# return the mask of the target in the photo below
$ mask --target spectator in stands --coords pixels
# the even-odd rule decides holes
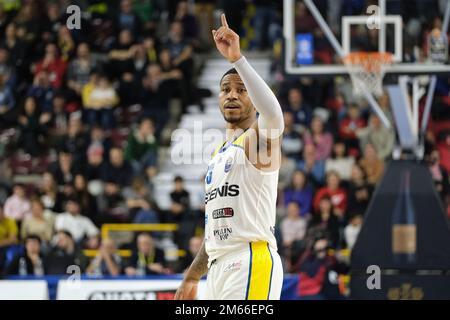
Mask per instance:
[[[332,244],[334,248],[338,247],[341,243],[340,234],[341,222],[337,215],[334,212],[331,197],[326,195],[320,198],[317,212],[313,216],[309,223],[308,228],[313,233],[318,231],[313,231],[315,230],[322,231],[327,233]]]
[[[177,223],[180,227],[177,234],[176,241],[179,247],[183,248],[187,248],[189,239],[191,238],[195,230],[195,218],[192,218],[193,212],[191,211],[190,198],[190,193],[185,189],[184,184],[184,179],[180,176],[176,176],[174,179],[174,190],[170,193],[170,197],[172,202],[170,208],[169,216],[167,218],[167,222],[172,223]]]
[[[154,241],[152,237],[148,234],[142,233],[137,238],[137,250],[133,254],[130,259],[126,268],[125,269],[125,273],[129,276],[139,276],[151,274],[162,274],[167,273],[167,269],[164,267],[165,263],[163,251],[155,247]]]
[[[363,220],[363,219],[362,215],[358,214],[354,214],[349,218],[349,222],[347,226],[345,227],[344,232],[345,241],[347,245],[347,247],[351,250],[356,242],[357,238],[362,226]]]
[[[17,224],[15,220],[10,218],[7,218],[4,213],[3,207],[0,203],[0,274],[5,266],[6,258],[6,253],[9,247],[18,243],[18,229]]]
[[[347,268],[336,260],[336,258],[327,253],[329,246],[329,242],[325,236],[321,235],[317,235],[313,242],[312,246],[304,253],[296,267],[299,272],[299,276],[301,279],[298,284],[298,296],[300,300],[342,299],[339,289],[337,275],[346,272]]]
[[[14,19],[14,21],[17,25],[17,32],[19,37],[23,39],[27,44],[31,44],[38,39],[39,31],[40,31],[39,24],[39,10],[37,2],[30,2],[22,5]]]
[[[4,203],[9,195],[11,194],[13,184],[12,180],[13,174],[12,169],[10,165],[7,161],[3,160],[2,162],[0,159],[0,203]]]
[[[307,177],[304,172],[300,170],[296,170],[291,177],[291,182],[289,187],[285,189],[284,194],[284,203],[286,207],[292,202],[297,203],[303,217],[308,217],[311,212],[312,201],[313,195],[313,191],[311,187],[308,183]]]
[[[112,139],[108,136],[107,136],[105,132],[101,126],[93,126],[90,130],[89,147],[92,146],[97,146],[101,148],[102,154],[109,154],[111,148],[113,144]]]
[[[186,254],[181,260],[177,269],[177,273],[182,273],[189,267],[196,256],[200,250],[203,242],[203,237],[197,236],[193,236],[189,241],[189,249],[186,253]]]
[[[47,133],[47,128],[45,123],[41,123],[44,119],[40,117],[39,107],[35,98],[30,96],[25,99],[23,110],[18,118],[19,137],[17,143],[18,146],[31,155],[34,156],[40,155],[43,151],[44,144]]]
[[[81,174],[77,174],[74,179],[73,194],[78,201],[80,205],[80,212],[91,220],[95,222],[97,218],[98,211],[97,202],[96,198],[90,193],[87,187],[87,182],[85,176]]]
[[[45,25],[43,28],[43,37],[54,40],[54,38],[61,26],[64,22],[64,18],[62,16],[63,11],[59,2],[51,2],[46,4],[46,10]]]
[[[57,231],[64,230],[69,231],[73,238],[76,243],[81,245],[85,244],[89,248],[94,248],[98,247],[98,240],[99,230],[92,222],[88,217],[82,215],[80,205],[76,198],[69,198],[66,202],[66,212],[61,214],[57,215],[55,222],[55,227]]]
[[[35,76],[43,71],[48,72],[51,86],[55,89],[59,89],[63,84],[64,76],[67,68],[67,64],[60,56],[58,51],[58,47],[53,43],[48,43],[45,48],[45,54],[42,60],[38,62],[35,68],[34,72]]]
[[[31,200],[31,209],[32,215],[25,217],[21,226],[21,238],[24,239],[31,235],[37,235],[42,242],[43,249],[48,246],[53,236],[54,232],[55,215],[51,211],[46,209],[42,201],[37,197],[33,197]]]
[[[130,56],[126,65],[124,65],[124,69],[120,78],[119,86],[118,91],[122,106],[128,106],[139,102],[138,85],[142,80],[143,76],[145,75],[148,64],[148,57],[146,53],[146,50],[142,42],[131,47],[129,51]]]
[[[310,181],[316,186],[322,185],[325,175],[325,162],[320,160],[316,160],[316,147],[312,144],[308,144],[304,146],[303,155],[303,160],[298,162],[298,169],[304,171]]]
[[[324,125],[322,119],[318,116],[314,116],[311,122],[311,130],[305,132],[304,136],[305,144],[314,144],[316,148],[316,160],[320,161],[324,161],[330,156],[332,149],[333,143],[333,139],[332,135],[328,132],[324,132]]]
[[[448,132],[443,139],[437,143],[437,148],[439,152],[440,158],[440,165],[448,172],[450,172],[450,135]]]
[[[149,64],[153,64],[158,62],[158,53],[156,45],[157,45],[155,37],[149,36],[145,36],[142,42],[147,58]]]
[[[108,54],[109,62],[107,68],[112,77],[122,79],[129,70],[132,64],[132,59],[135,54],[137,48],[135,44],[134,34],[128,29],[122,29],[120,32],[117,40]]]
[[[73,157],[71,153],[66,149],[61,149],[58,154],[58,161],[50,164],[49,169],[55,179],[57,185],[59,186],[72,183],[74,178],[75,174],[81,170],[77,166],[73,161]]]
[[[67,133],[62,138],[62,142],[60,145],[60,149],[66,150],[73,155],[73,161],[76,163],[85,163],[85,156],[88,144],[88,137],[84,131],[84,129],[81,117],[81,112],[75,112],[70,114]]]
[[[9,53],[9,59],[11,63],[16,69],[19,82],[21,76],[28,71],[27,62],[24,58],[26,56],[27,52],[25,43],[18,36],[17,27],[17,23],[11,22],[6,26],[4,37],[1,45],[7,49]]]
[[[155,25],[159,18],[161,8],[158,6],[162,5],[155,2],[149,2],[145,0],[134,0],[133,3],[133,11],[139,16],[141,23],[142,21],[143,27],[142,25],[143,30],[142,34],[150,33],[150,34],[154,33],[155,29]]]
[[[64,211],[63,206],[65,198],[63,193],[58,190],[58,186],[52,173],[50,172],[43,173],[41,183],[39,187],[39,192],[40,198],[46,209],[53,212],[60,213]]]
[[[294,115],[290,112],[284,112],[284,121],[285,125],[282,140],[282,147],[283,151],[288,157],[296,160],[300,159],[303,146],[302,138],[299,131],[295,128],[294,123]]]
[[[101,180],[105,171],[104,153],[105,153],[103,146],[97,142],[91,144],[87,150],[87,159],[86,174],[87,180],[92,181],[97,181]]]
[[[17,79],[16,68],[11,62],[12,57],[10,55],[8,49],[5,45],[0,44],[0,76],[3,80],[3,84],[12,92],[16,89]]]
[[[19,254],[14,257],[12,261],[7,267],[6,273],[10,275],[19,275],[23,276],[28,275],[42,276],[46,274],[43,260],[43,256],[41,252],[41,239],[36,235],[29,235],[24,239],[25,247],[25,251],[23,254]]]
[[[444,204],[446,199],[446,197],[449,191],[449,178],[448,173],[445,168],[440,165],[440,156],[438,150],[434,149],[427,157],[426,156],[429,169],[435,185],[437,191],[440,195]]]
[[[378,98],[378,103],[382,111],[386,116],[391,123],[394,123],[394,120],[391,108],[389,95],[388,94],[385,90],[382,95],[379,97]],[[378,38],[378,36],[379,35],[375,34],[376,38]],[[377,41],[378,41],[378,39],[374,40]]]
[[[10,124],[10,120],[9,116],[15,107],[15,100],[14,95],[11,89],[7,86],[5,76],[0,74],[0,127],[5,128]]]
[[[364,213],[369,203],[373,190],[373,186],[367,183],[364,171],[357,163],[352,167],[351,178],[348,190],[348,214],[357,213]]]
[[[73,266],[79,267],[81,272],[85,270],[88,261],[85,256],[76,244],[70,232],[63,230],[58,230],[53,240],[54,244],[55,243],[51,250],[45,259],[45,269],[48,275],[67,275],[68,271],[68,267]]]
[[[159,223],[159,219],[158,215],[156,211],[156,206],[153,200],[150,192],[145,183],[144,179],[138,176],[136,176],[133,180],[132,184],[130,189],[125,192],[126,202],[127,206],[130,211],[130,219],[135,223]]]
[[[28,88],[27,96],[31,96],[35,98],[40,108],[40,111],[45,112],[52,112],[52,103],[55,91],[55,89],[51,86],[50,79],[50,74],[45,70],[35,74],[32,85]]]
[[[340,138],[344,140],[346,144],[347,148],[355,150],[359,149],[359,141],[356,135],[357,129],[362,129],[366,127],[366,121],[361,117],[359,108],[357,104],[351,104],[348,106],[347,115],[339,123],[339,134]]]
[[[62,144],[62,140],[67,132],[69,125],[69,117],[65,109],[66,105],[66,100],[65,95],[61,92],[56,92],[53,97],[52,102],[52,106],[50,111],[43,111],[42,117],[46,114],[50,114],[50,120],[48,125],[49,133],[49,143],[52,148],[56,148]]]
[[[318,28],[318,26],[314,18],[310,13],[306,6],[303,2],[297,2],[295,8],[295,29],[296,33],[300,33],[309,32],[315,28],[319,29]]]
[[[308,104],[304,102],[302,93],[300,89],[295,87],[288,90],[288,102],[285,109],[293,113],[294,117],[294,121],[295,125],[299,127],[298,129],[302,131],[309,128],[312,118],[312,108]]]
[[[325,168],[326,172],[334,171],[339,172],[341,179],[346,181],[350,180],[352,167],[354,165],[355,161],[354,157],[351,157],[347,155],[345,142],[341,141],[336,141],[333,146],[333,150],[332,157],[327,159],[325,163]]]
[[[143,118],[139,121],[138,128],[130,133],[125,151],[125,158],[130,162],[133,167],[135,175],[138,175],[145,171],[150,167],[156,167],[157,163],[157,150],[158,146],[155,134],[155,130],[152,119],[147,118]]]
[[[124,157],[123,149],[117,147],[113,147],[110,151],[109,156],[109,162],[105,165],[105,169],[102,176],[102,180],[108,182],[112,182],[116,184],[120,187],[124,187],[130,185],[133,174],[132,166],[130,164]]]
[[[13,193],[6,201],[4,205],[4,212],[5,216],[14,220],[20,223],[23,219],[31,214],[31,206],[29,201],[26,195],[25,187],[21,184],[16,184],[13,188]]]
[[[170,195],[172,202],[170,210],[172,217],[170,220],[180,222],[184,214],[187,214],[190,209],[190,196],[189,192],[185,190],[184,185],[184,179],[180,176],[174,177],[174,191],[172,191]]]
[[[359,164],[361,166],[365,173],[369,184],[374,185],[380,180],[384,171],[384,162],[379,158],[376,150],[370,142],[365,145],[363,157],[360,159]]]
[[[139,17],[133,10],[133,4],[131,0],[120,0],[120,10],[115,22],[114,25],[118,30],[128,29],[132,34],[139,35],[142,28],[141,21]]]
[[[183,32],[183,37],[192,43],[193,43],[194,47],[198,47],[197,39],[199,30],[198,29],[198,25],[196,17],[190,13],[189,8],[189,4],[186,0],[181,0],[183,1],[178,2],[174,20],[182,22]]]
[[[98,207],[99,215],[96,224],[111,223],[126,223],[130,222],[129,211],[126,205],[126,201],[123,194],[121,186],[116,182],[112,176],[103,181],[104,185],[103,191],[98,198]]]
[[[280,225],[282,234],[283,241],[283,245],[286,249],[291,247],[294,241],[304,240],[302,239],[305,237],[307,225],[307,219],[301,213],[302,211],[299,205],[295,202],[289,202],[287,205],[287,215],[282,221]]]
[[[179,21],[173,21],[170,26],[170,30],[167,38],[164,42],[164,46],[169,49],[171,58],[172,57],[174,66],[180,68],[183,73],[184,77],[188,81],[192,80],[193,72],[193,49],[191,45],[189,40],[184,36],[183,24]]]
[[[159,64],[161,73],[159,75],[163,82],[161,85],[161,92],[167,95],[167,93],[170,89],[170,96],[173,97],[180,98],[183,104],[188,104],[190,86],[189,85],[189,79],[184,79],[183,74],[179,68],[174,65],[173,60],[170,54],[170,50],[164,47],[159,54]],[[154,75],[155,71],[150,68],[150,76]],[[199,106],[202,108],[202,105]]]
[[[87,268],[86,271],[87,274],[99,276],[116,276],[121,274],[122,270],[122,261],[121,257],[117,254],[117,250],[114,241],[111,239],[104,239],[102,242],[97,255],[91,262]]]
[[[113,108],[118,104],[119,100],[117,93],[111,84],[107,76],[103,74],[97,76],[93,75],[91,81],[83,87],[83,104],[87,122],[91,126],[97,124],[101,124],[102,127],[107,130],[112,129],[114,122]]]
[[[66,62],[67,62],[71,59],[74,54],[76,47],[76,45],[71,33],[67,26],[63,25],[59,28],[57,35],[57,41],[58,47],[61,53],[61,59]],[[67,68],[67,63],[66,65]]]
[[[77,55],[75,59],[71,60],[68,70],[67,79],[67,84],[68,88],[74,91],[78,97],[81,97],[83,87],[89,82],[89,77],[92,71],[96,69],[98,66],[97,62],[91,54],[89,44],[85,42],[78,43],[77,51]]]
[[[156,132],[160,133],[169,118],[168,105],[170,100],[176,92],[171,84],[172,80],[177,81],[183,78],[181,72],[177,69],[167,72],[162,72],[161,66],[157,64],[150,64],[147,68],[145,76],[143,77],[141,87],[139,88],[140,94],[140,101],[144,110],[143,114],[148,117],[150,117],[155,120]]]
[[[383,160],[387,159],[391,154],[394,146],[395,136],[394,132],[390,129],[385,128],[376,114],[371,114],[369,121],[369,125],[365,128],[356,130],[356,134],[360,142],[360,149],[365,150],[366,145],[370,143],[375,149],[380,159]]]
[[[330,197],[333,207],[333,213],[337,216],[341,218],[343,217],[346,211],[347,207],[347,191],[340,186],[341,182],[339,173],[335,171],[329,171],[327,174],[326,185],[318,190],[314,198],[314,209],[317,213],[319,210],[320,202],[321,198],[326,196]]]
[[[279,172],[279,177],[278,188],[281,190],[287,189],[285,188],[289,186],[290,182],[291,184],[292,177],[296,169],[296,164],[294,160],[286,155],[284,151],[285,150],[282,150],[281,157],[281,164]]]

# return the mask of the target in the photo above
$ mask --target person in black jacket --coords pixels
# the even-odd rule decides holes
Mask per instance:
[[[45,258],[45,269],[47,274],[54,275],[63,275],[67,274],[67,268],[72,265],[76,265],[80,268],[80,272],[84,272],[88,262],[86,257],[82,254],[81,250],[77,247],[73,238],[70,232],[63,230],[57,232],[55,239],[56,243],[53,247],[49,253]]]
[[[141,233],[137,238],[137,248],[129,260],[126,268],[125,269],[125,273],[130,276],[140,276],[152,274],[164,274],[169,272],[165,267],[164,252],[161,250],[155,247],[153,239],[150,235],[146,233]]]
[[[23,275],[21,276],[29,275],[42,276],[46,274],[45,270],[43,257],[41,253],[41,239],[36,235],[28,235],[25,240],[25,253],[16,255],[12,261],[7,267],[7,274],[12,275]]]

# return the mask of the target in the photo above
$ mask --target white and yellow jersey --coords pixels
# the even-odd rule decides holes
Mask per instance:
[[[249,243],[264,241],[268,243],[271,248],[277,251],[277,246],[274,234],[276,215],[276,205],[278,178],[278,170],[267,172],[258,169],[247,159],[244,148],[244,143],[246,131],[231,143],[219,147],[214,153],[209,163],[205,181],[205,246],[209,259],[209,265],[215,260],[229,253],[249,249]]]

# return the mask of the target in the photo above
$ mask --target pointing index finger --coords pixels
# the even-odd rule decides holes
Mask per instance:
[[[228,28],[228,25],[225,14],[223,13],[221,16],[221,21],[223,26],[227,28]]]

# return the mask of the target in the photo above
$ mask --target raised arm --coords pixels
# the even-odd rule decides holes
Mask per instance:
[[[222,25],[218,30],[211,30],[218,50],[228,61],[232,63],[234,67],[238,72],[246,88],[250,98],[259,115],[257,126],[258,133],[269,139],[276,139],[283,133],[284,127],[283,115],[280,104],[272,91],[269,87],[242,55],[240,51],[239,40],[239,36],[233,30],[229,28],[224,14],[221,15]]]
[[[198,284],[202,276],[207,273],[208,267],[208,256],[206,252],[205,245],[204,241],[200,250],[192,263],[187,271],[185,275],[182,283],[178,289],[175,296],[175,300],[193,300],[197,297],[197,292]]]

